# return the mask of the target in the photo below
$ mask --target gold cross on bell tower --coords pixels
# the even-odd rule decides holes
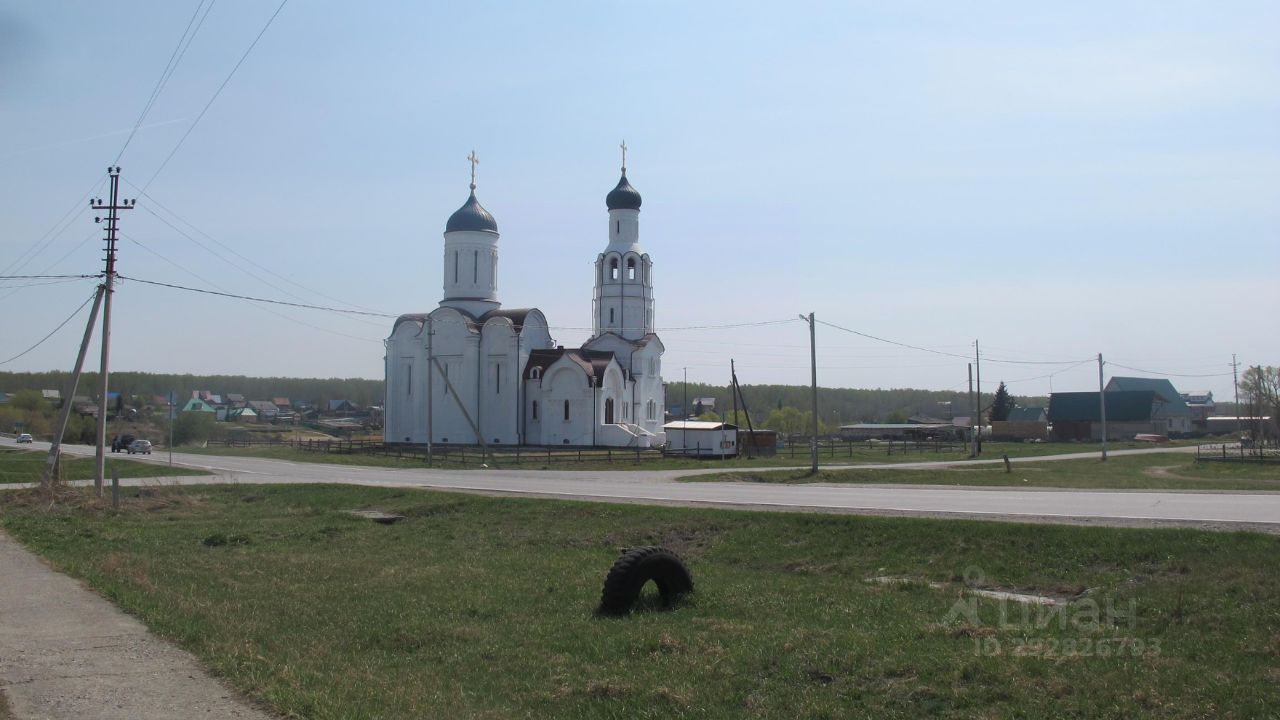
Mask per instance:
[[[627,146],[624,139],[620,146],[622,153],[622,172],[625,173],[626,169],[626,160]]]
[[[471,178],[470,189],[474,191],[476,188],[476,167],[479,161],[477,155],[473,149],[467,158],[471,165]]]

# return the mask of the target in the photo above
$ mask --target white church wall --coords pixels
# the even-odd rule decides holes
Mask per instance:
[[[507,318],[496,318],[487,322],[483,328],[479,352],[482,360],[483,378],[480,385],[480,420],[485,442],[497,444],[515,444],[518,440],[519,397],[518,342],[512,323]]]
[[[384,420],[384,440],[391,442],[426,442],[425,355],[423,340],[423,322],[408,320],[399,323],[386,345],[386,414]]]
[[[471,330],[466,317],[449,308],[440,308],[432,314],[435,333],[432,337],[432,353],[438,365],[432,375],[433,410],[432,414],[433,440],[440,443],[473,444],[477,442],[477,437],[467,417],[476,418],[477,383],[479,379],[477,360],[479,356],[479,334]]]
[[[543,410],[541,414],[542,444],[551,445],[593,445],[594,405],[595,393],[584,370],[571,360],[561,359],[549,367],[542,381]]]

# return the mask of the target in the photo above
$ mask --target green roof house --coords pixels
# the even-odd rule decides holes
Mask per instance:
[[[1157,404],[1154,410],[1153,419],[1167,422],[1167,428],[1163,434],[1177,435],[1190,433],[1192,429],[1192,411],[1181,395],[1168,379],[1129,377],[1111,377],[1105,388],[1106,392],[1119,391],[1151,391],[1157,395]]]
[[[1169,434],[1168,421],[1155,415],[1163,400],[1153,390],[1134,390],[1130,391],[1108,391],[1104,393],[1106,404],[1106,435],[1109,440],[1130,439],[1137,434]],[[1050,397],[1048,412],[1052,439],[1061,441],[1102,440],[1102,432],[1100,392],[1069,392],[1065,393],[1053,393]]]
[[[199,398],[192,397],[182,408],[180,412],[205,412],[213,414],[216,413],[216,408],[209,403]]]

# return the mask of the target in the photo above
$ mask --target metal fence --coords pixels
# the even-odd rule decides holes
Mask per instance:
[[[1203,444],[1197,446],[1196,461],[1215,462],[1237,462],[1280,463],[1280,444],[1273,442],[1235,442],[1237,443]]]
[[[486,449],[476,445],[433,445],[429,461],[426,445],[392,444],[371,440],[254,438],[237,437],[224,440],[218,443],[228,447],[288,447],[310,453],[347,455],[356,454],[464,466],[540,463],[548,465],[570,463],[637,464],[671,458],[719,459],[736,456],[713,454],[703,447],[682,450],[623,448],[501,446]],[[941,441],[853,441],[825,440],[818,443],[819,458],[835,459],[874,455],[892,456],[910,454],[963,452],[964,444]],[[810,445],[805,439],[800,439],[775,449],[773,456],[803,462],[810,458]]]

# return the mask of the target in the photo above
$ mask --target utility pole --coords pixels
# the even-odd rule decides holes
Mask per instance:
[[[683,393],[682,406],[682,413],[686,422],[689,417],[689,409],[687,401],[687,367],[683,367],[683,376],[682,389]]]
[[[819,416],[817,388],[815,316],[811,311],[807,317],[801,313],[800,319],[808,321],[811,349],[811,409],[812,415],[810,447],[811,451],[811,475],[816,475],[818,471],[818,428]]]
[[[176,392],[171,389],[168,395],[168,426],[169,432],[168,443],[169,465],[171,468],[173,464],[173,446],[174,428],[176,417],[174,410],[176,398]]]
[[[977,433],[975,436],[975,456],[980,455],[981,451],[981,434],[983,426],[982,415],[981,383],[980,354],[979,341],[975,339],[974,343],[975,347],[975,363],[977,387],[977,400],[976,411]]]
[[[51,491],[60,456],[60,447],[63,439],[82,371],[83,365],[105,291],[104,286],[98,285],[93,306],[87,323],[70,382],[59,415],[59,420],[51,444],[42,481],[42,491],[47,492]]]
[[[433,350],[434,322],[429,313],[426,318],[428,335],[427,342],[427,409],[427,461],[428,467],[432,467],[433,459],[433,436],[434,432],[433,419],[433,410],[434,361]]]
[[[977,405],[975,401],[973,378],[973,363],[968,363],[968,384],[971,408],[970,427],[970,458],[977,457],[976,432],[976,425]]]
[[[734,360],[735,359],[731,358],[731,398],[734,422],[734,424],[737,424],[737,406],[736,379],[736,370]]]
[[[1239,396],[1238,363],[1236,355],[1233,353],[1232,367],[1233,369],[1233,385],[1235,401],[1237,424],[1237,437],[1241,437],[1243,433],[1242,423],[1240,411]]]
[[[740,399],[743,411],[747,421],[750,437],[750,441],[748,445],[748,457],[753,457],[755,449],[755,438],[753,424],[749,412],[749,408],[742,393],[736,377],[736,370],[733,359],[731,359],[732,390],[734,394],[735,410],[735,416],[736,414],[737,403]]]
[[[1104,362],[1102,354],[1098,353],[1098,360],[1099,388],[1100,406],[1101,438],[1101,461],[1105,462],[1107,459],[1107,436],[1106,413],[1106,406],[1104,386]]]
[[[103,498],[105,467],[105,456],[107,405],[112,298],[114,289],[119,210],[132,209],[137,200],[125,200],[122,205],[118,195],[120,166],[108,169],[110,180],[110,204],[104,204],[100,198],[90,202],[94,210],[108,210],[106,232],[106,265],[104,277],[103,323],[101,343],[101,358],[95,463],[94,489],[96,497]],[[95,222],[101,222],[101,218],[95,218]]]

